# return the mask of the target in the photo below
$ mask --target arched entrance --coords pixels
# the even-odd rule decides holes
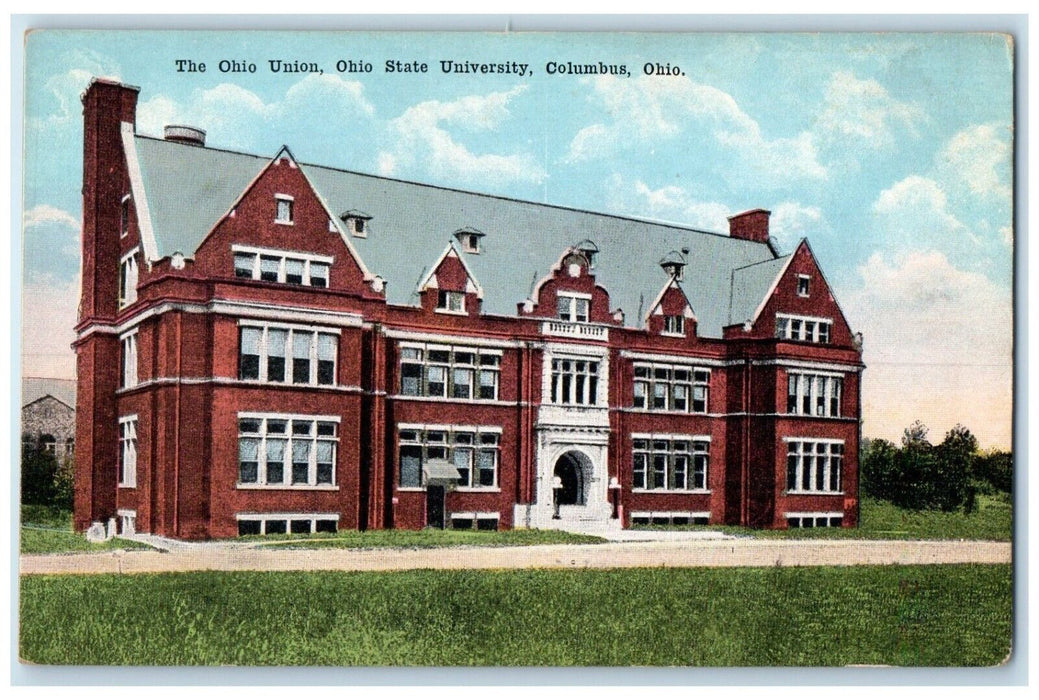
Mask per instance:
[[[557,496],[559,505],[585,505],[587,500],[587,479],[590,463],[587,457],[578,452],[572,451],[565,453],[558,458],[554,470],[554,476],[560,478],[560,486]]]

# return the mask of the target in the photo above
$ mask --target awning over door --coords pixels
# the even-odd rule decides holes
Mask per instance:
[[[430,460],[423,464],[423,474],[425,483],[442,485],[447,484],[455,484],[459,481],[460,475],[457,468],[450,462],[446,460]]]

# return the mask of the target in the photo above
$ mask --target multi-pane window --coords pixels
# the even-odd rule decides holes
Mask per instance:
[[[453,346],[421,345],[401,345],[401,394],[409,396],[424,396],[474,400],[496,400],[498,395],[501,355],[501,351]]]
[[[456,313],[465,313],[465,293],[460,291],[438,290],[438,294],[437,309]]]
[[[336,360],[338,349],[338,336],[332,333],[306,329],[260,325],[242,325],[240,331],[239,379],[283,383],[321,385],[334,385],[336,377]]]
[[[119,424],[120,436],[119,440],[120,446],[119,475],[119,487],[136,488],[137,460],[138,449],[137,432],[138,421],[136,415],[120,419]]]
[[[400,454],[400,487],[423,487],[423,465],[432,460],[448,461],[458,470],[458,486],[473,488],[495,488],[498,483],[499,446],[501,433],[499,428],[467,428],[447,426],[427,426],[423,428],[401,428],[399,432]]]
[[[232,247],[234,263],[234,275],[239,278],[306,286],[325,288],[329,287],[329,270],[334,258],[262,249],[248,248],[236,245]]]
[[[671,335],[685,335],[684,315],[665,315],[663,318],[663,333]]]
[[[706,413],[708,409],[710,370],[680,365],[648,364],[634,364],[634,386],[633,407],[646,410],[694,413]]]
[[[821,513],[819,514],[787,514],[787,518],[788,528],[840,527],[843,525],[843,513]]]
[[[796,340],[818,343],[829,343],[831,338],[832,320],[828,319],[777,314],[776,323],[776,337],[781,339]]]
[[[574,322],[589,322],[590,301],[590,297],[559,293],[557,296],[557,315],[562,320]]]
[[[552,362],[551,391],[551,403],[565,405],[596,405],[598,400],[598,384],[599,362],[592,360],[588,360],[564,358],[554,358]]]
[[[338,525],[338,514],[293,514],[238,515],[238,536],[272,534],[337,533]]]
[[[791,414],[811,416],[839,417],[841,413],[841,402],[843,386],[843,379],[837,376],[790,372],[788,378],[787,413]]]
[[[275,222],[285,224],[291,224],[293,220],[293,198],[287,195],[275,195],[276,207],[276,213]]]
[[[122,388],[129,388],[137,386],[138,382],[138,360],[137,333],[133,332],[122,337]]]
[[[675,491],[706,490],[710,444],[708,440],[684,436],[646,436],[633,438],[633,488],[641,490],[671,490]]]
[[[787,491],[793,493],[839,493],[841,489],[841,475],[843,462],[844,446],[842,441],[790,440],[788,444],[787,469]]]
[[[334,485],[339,423],[330,419],[316,419],[304,416],[239,415],[239,484],[263,486],[313,486]]]
[[[119,290],[118,291],[119,296],[118,300],[119,308],[123,308],[135,302],[137,298],[137,288],[139,275],[138,271],[137,252],[137,248],[122,258],[120,264]]]

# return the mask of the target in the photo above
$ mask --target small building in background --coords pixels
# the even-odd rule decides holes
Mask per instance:
[[[75,436],[76,380],[27,377],[22,379],[22,393],[21,410],[23,447],[40,445],[44,451],[52,453],[60,462],[73,459]]]

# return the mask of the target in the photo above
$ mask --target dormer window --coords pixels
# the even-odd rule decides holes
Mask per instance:
[[[276,212],[275,223],[291,225],[293,222],[293,206],[294,200],[292,196],[281,194],[275,194],[276,206]]]
[[[681,315],[666,315],[664,318],[663,333],[666,335],[684,336],[685,332],[684,323],[684,317]]]
[[[454,236],[462,246],[464,252],[472,254],[481,254],[481,240],[485,235],[483,232],[471,227],[456,230]]]
[[[669,276],[677,281],[682,281],[684,276],[684,268],[687,264],[684,252],[688,249],[683,249],[683,252],[672,250],[658,262],[662,268]]]
[[[810,293],[810,276],[806,275],[798,275],[797,282],[797,290],[798,296],[804,297],[808,297]]]
[[[557,312],[560,319],[565,321],[585,323],[589,321],[590,303],[590,295],[563,294],[561,293],[557,295]]]
[[[465,297],[464,292],[443,290],[438,290],[438,297],[437,310],[452,313],[465,313]]]
[[[367,213],[357,210],[349,210],[340,214],[340,219],[346,224],[347,228],[354,237],[362,238],[366,238],[370,229],[369,222],[372,217]]]

